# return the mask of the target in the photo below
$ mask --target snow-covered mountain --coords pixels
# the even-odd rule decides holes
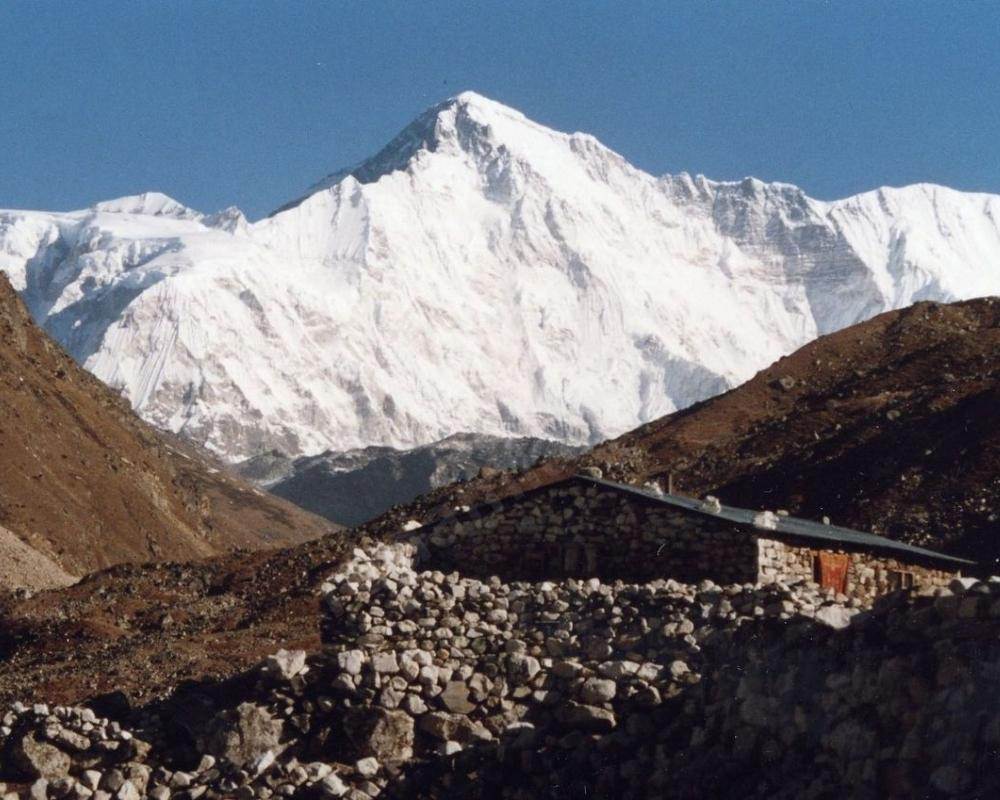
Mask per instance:
[[[375,445],[406,447],[433,441],[459,430],[590,443],[720,392],[816,336],[919,299],[950,300],[1000,292],[1000,198],[925,185],[879,190],[836,202],[815,201],[793,186],[758,182],[718,183],[687,175],[655,177],[637,169],[589,135],[557,133],[481,96],[466,92],[427,111],[370,161],[326,179],[267,219],[249,224],[235,208],[206,217],[160,194],[132,196],[73,213],[0,212],[0,268],[8,272],[37,319],[91,371],[125,393],[146,420],[194,438],[234,461],[274,447],[292,455]]]

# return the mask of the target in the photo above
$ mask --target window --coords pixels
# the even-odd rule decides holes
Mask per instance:
[[[911,589],[914,585],[914,573],[899,570],[887,570],[887,587],[889,591],[895,591],[905,589]]]

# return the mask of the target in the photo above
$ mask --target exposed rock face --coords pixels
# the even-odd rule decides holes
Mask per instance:
[[[409,450],[375,447],[291,459],[276,453],[263,454],[236,465],[241,476],[306,509],[339,524],[354,526],[367,521],[395,505],[409,503],[417,497],[442,486],[505,470],[523,470],[546,458],[572,456],[584,449],[553,441],[524,437],[509,438],[466,433],[456,434],[437,442]]]

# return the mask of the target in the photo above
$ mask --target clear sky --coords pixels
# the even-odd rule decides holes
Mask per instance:
[[[115,2],[38,2],[0,4],[0,207],[68,209],[153,188],[206,212],[236,203],[252,218],[262,216],[329,172],[372,154],[424,108],[464,89],[475,89],[557,129],[589,131],[641,168],[656,173],[685,171],[732,180],[749,175],[799,184],[815,197],[834,198],[882,185],[929,181],[1000,194],[1000,2],[649,2],[416,2]]]

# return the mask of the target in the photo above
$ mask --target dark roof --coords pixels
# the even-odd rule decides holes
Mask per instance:
[[[777,538],[791,537],[829,544],[842,544],[870,550],[878,550],[909,560],[929,560],[957,565],[971,566],[975,562],[885,538],[877,535],[789,516],[773,514],[767,518],[767,527],[758,524],[762,512],[719,504],[716,508],[710,503],[692,498],[669,494],[660,494],[637,487],[583,475],[579,475],[559,483],[581,482],[636,496],[648,502],[660,503],[687,511],[724,519],[736,524],[750,527]],[[551,484],[544,489],[559,484]]]

